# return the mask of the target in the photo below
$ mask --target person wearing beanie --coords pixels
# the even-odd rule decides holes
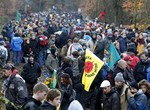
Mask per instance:
[[[100,88],[101,87],[103,91],[103,110],[121,110],[120,104],[120,100],[119,95],[115,88],[112,88],[110,82],[108,80],[104,80],[101,84]]]
[[[68,110],[83,110],[83,108],[79,101],[77,100],[75,100],[71,102],[69,106]]]
[[[131,95],[128,102],[127,110],[147,110],[147,97],[146,96],[140,88],[139,90],[138,83],[134,81],[135,82],[131,82],[129,85],[129,89],[131,90],[129,90],[131,94]]]
[[[127,106],[128,100],[130,96],[127,84],[126,85],[125,81],[123,77],[123,75],[120,71],[119,73],[117,73],[116,77],[114,79],[115,83],[115,87],[120,96],[120,98],[121,110],[127,110]]]

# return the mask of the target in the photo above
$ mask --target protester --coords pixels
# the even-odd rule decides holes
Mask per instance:
[[[146,95],[147,99],[147,109],[145,110],[149,110],[150,108],[150,83],[146,80],[144,79],[140,81],[139,84],[139,89],[142,89],[143,93]]]
[[[119,94],[120,98],[121,110],[127,110],[127,106],[128,102],[130,96],[128,86],[125,82],[124,77],[123,79],[123,74],[121,73],[117,73],[117,74],[114,80],[115,82],[115,87],[117,91]]]
[[[33,90],[33,88],[35,84],[36,84],[38,79],[41,75],[41,69],[39,65],[39,64],[34,61],[34,56],[35,55],[31,54],[30,53],[28,63],[25,64],[22,69],[21,75],[26,82],[25,82],[30,96],[31,94],[32,96]]]
[[[148,58],[148,54],[145,50],[145,52],[142,52],[140,55],[140,62],[137,63],[135,67],[133,72],[135,80],[138,82],[142,80],[143,79],[147,79],[147,70],[150,66],[150,60]]]
[[[21,62],[21,57],[22,45],[23,41],[19,34],[20,33],[15,33],[14,37],[11,39],[11,48],[13,52],[13,61],[14,65],[19,65]]]
[[[115,89],[111,87],[111,85],[109,81],[108,80],[104,80],[101,84],[100,86],[103,90],[103,94],[104,92],[103,97],[103,110],[121,110],[120,104],[120,100],[119,95]]]
[[[44,101],[45,99],[49,89],[48,90],[48,86],[43,83],[38,83],[34,86],[33,91],[33,96],[28,98],[28,99],[25,103],[22,108],[22,110],[38,110],[38,109],[42,103],[43,99]]]
[[[39,110],[56,110],[56,108],[60,106],[61,102],[61,94],[59,90],[55,89],[51,89],[48,93],[46,97],[46,101],[44,101],[44,102],[39,108]]]
[[[67,110],[69,106],[70,102],[71,104],[72,99],[70,99],[70,98],[73,93],[73,88],[72,81],[69,75],[70,74],[64,73],[61,75],[60,74],[59,88],[61,92],[62,96],[61,106],[61,110]]]
[[[27,97],[28,97],[28,93],[25,83],[24,79],[20,76],[13,65],[14,64],[6,63],[8,64],[4,65],[3,69],[3,73],[2,71],[3,75],[8,79],[4,80],[3,87],[4,92],[5,96],[8,100],[14,104],[15,104],[16,107],[15,108],[12,104],[8,103],[6,106],[6,109],[9,110],[17,110],[17,108],[20,108],[24,102],[25,102]]]
[[[147,98],[141,89],[139,89],[137,82],[131,82],[130,85],[130,89],[131,95],[128,102],[127,110],[139,110],[137,109],[142,110],[146,110],[147,108]]]

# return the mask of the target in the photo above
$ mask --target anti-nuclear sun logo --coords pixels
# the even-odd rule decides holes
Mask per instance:
[[[94,64],[92,63],[94,62],[88,61],[86,62],[85,63],[85,71],[87,74],[91,72],[93,68]]]

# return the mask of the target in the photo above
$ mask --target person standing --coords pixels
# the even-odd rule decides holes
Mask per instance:
[[[38,76],[39,78],[41,74],[41,69],[39,65],[39,64],[34,61],[34,57],[33,54],[30,54],[29,58],[28,63],[27,63],[23,66],[23,70],[21,74],[21,75],[26,82],[26,84],[29,94],[32,95],[34,85],[37,83]]]
[[[97,36],[96,48],[95,46],[94,53],[95,55],[102,60],[103,60],[104,56],[105,43],[103,39],[102,40],[102,36],[103,35],[99,34]]]
[[[108,80],[104,80],[101,84],[100,86],[103,90],[103,110],[121,110],[120,104],[120,100],[119,95],[115,89],[111,87],[110,82]]]
[[[4,93],[6,98],[11,102],[17,107],[23,106],[22,105],[25,101],[28,96],[28,92],[26,87],[24,79],[18,74],[17,73],[16,69],[15,68],[13,65],[14,64],[8,63],[5,66],[4,64],[3,70],[2,72],[5,77],[6,77],[8,78],[4,81],[3,86]],[[10,104],[7,104],[6,107],[7,110],[18,110],[15,107]]]
[[[39,108],[39,110],[56,110],[58,106],[59,108],[61,102],[61,100],[60,102],[61,98],[61,92],[59,90],[55,89],[51,89],[48,93],[46,97],[46,101],[44,101],[44,102]]]
[[[121,110],[127,110],[127,108],[128,100],[130,96],[128,88],[128,86],[125,82],[124,77],[123,79],[123,74],[120,72],[119,74],[118,72],[114,80],[115,82],[115,87],[120,96],[120,98]]]
[[[20,33],[15,33],[14,37],[11,39],[11,48],[13,52],[13,61],[14,65],[19,65],[21,61],[21,57],[22,45],[23,41],[19,34]]]
[[[147,98],[141,89],[139,89],[137,82],[133,81],[135,82],[131,82],[130,84],[130,88],[131,96],[129,99],[128,103],[127,110],[146,110],[147,106]]]
[[[38,109],[42,103],[43,100],[45,99],[49,89],[48,90],[48,86],[43,83],[38,83],[34,86],[33,91],[33,96],[28,98],[27,102],[23,105],[22,110],[38,110]]]

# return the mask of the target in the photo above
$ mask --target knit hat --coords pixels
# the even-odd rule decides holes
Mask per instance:
[[[123,75],[120,71],[119,74],[118,72],[114,79],[116,81],[126,82],[125,81],[123,77]]]
[[[129,85],[131,85],[129,86],[138,90],[139,89],[138,84],[136,81],[131,82]]]

